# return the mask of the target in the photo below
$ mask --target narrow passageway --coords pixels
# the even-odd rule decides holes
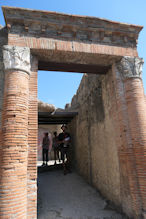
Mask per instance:
[[[38,178],[38,219],[125,219],[125,218],[113,210],[108,209],[105,200],[102,199],[97,191],[86,183],[80,176],[75,173],[68,174],[64,176],[62,170],[51,171],[47,172],[39,173]]]

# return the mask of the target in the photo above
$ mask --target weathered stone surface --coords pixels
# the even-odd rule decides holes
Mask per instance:
[[[141,78],[142,76],[142,69],[144,62],[145,61],[141,58],[137,57],[133,58],[135,57],[123,57],[120,61],[116,63],[117,70],[118,70],[124,79],[127,78],[134,78],[138,77]]]
[[[117,103],[119,110],[119,121],[121,136],[121,145],[119,149],[119,155],[121,162],[121,186],[123,183],[122,194],[122,204],[125,210],[130,212],[130,207],[128,210],[128,203],[131,203],[131,208],[136,216],[134,218],[142,218],[142,209],[146,210],[146,192],[145,169],[146,157],[145,153],[146,143],[146,134],[145,130],[146,124],[146,116],[145,118],[146,105],[143,84],[141,79],[142,67],[143,60],[139,59],[138,60],[132,59],[127,58],[126,64],[125,71],[117,70],[117,65],[113,65],[113,71],[115,75],[115,86],[117,93]],[[119,69],[124,69],[123,63]],[[129,69],[130,74],[126,74],[128,69]],[[133,69],[133,74],[131,73]],[[129,202],[130,198],[132,200]],[[126,77],[123,76],[126,75]]]
[[[136,47],[138,34],[142,27],[143,26],[130,25],[111,21],[94,17],[80,16],[68,15],[59,13],[42,11],[33,10],[18,8],[8,7],[4,6],[3,9],[7,25],[11,33],[17,33],[21,32],[21,33],[29,35],[34,36],[39,32],[42,37],[58,38],[60,39],[93,43],[116,45],[121,45],[124,47]]]
[[[3,218],[4,212],[7,212],[7,218],[11,218],[13,214],[14,218],[27,218],[27,185],[27,175],[28,153],[28,111],[29,89],[29,75],[19,70],[13,70],[9,69],[5,75],[4,96],[3,100],[2,119],[2,131],[1,129],[2,137],[2,143],[0,149],[0,186],[0,218]]]
[[[39,99],[38,102],[38,111],[41,112],[50,112],[51,113],[55,111],[55,106],[53,104],[49,104],[41,101]]]
[[[113,202],[120,207],[120,178],[117,143],[116,141],[118,134],[118,130],[116,122],[117,119],[116,108],[114,86],[112,81],[111,72],[107,72],[109,73],[105,76],[91,75],[84,75],[78,90],[72,101],[71,108],[78,108],[78,114],[77,118],[72,121],[70,126],[73,137],[73,144],[75,148],[74,155],[75,153],[75,161],[77,169],[82,175],[102,193],[105,197]]]
[[[23,71],[29,74],[30,72],[30,49],[25,47],[21,47],[5,45],[3,48],[3,52],[4,66],[5,70],[18,70]]]

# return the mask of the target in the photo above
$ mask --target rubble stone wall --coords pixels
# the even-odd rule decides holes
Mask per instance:
[[[93,185],[101,192],[103,196],[110,200],[118,206],[120,206],[120,175],[117,144],[119,136],[119,131],[117,123],[117,116],[115,92],[114,84],[112,80],[112,70],[103,76],[93,75],[84,75],[81,82],[76,94],[73,98],[71,106],[78,109],[78,116],[72,121],[70,126],[72,137],[72,143],[74,147],[74,158],[77,170],[82,175]]]

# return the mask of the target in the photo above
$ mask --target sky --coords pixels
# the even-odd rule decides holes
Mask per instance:
[[[71,0],[0,0],[0,5],[20,7],[40,10],[44,10],[60,12],[69,14],[82,15],[93,16],[97,17],[125,23],[140,25],[144,26],[144,29],[141,31],[138,42],[138,51],[139,57],[143,57],[145,62],[146,58],[146,0],[138,0],[140,1],[132,0]],[[52,72],[38,71],[38,98],[45,102],[53,104],[57,107],[64,108],[65,104],[70,102],[72,97],[76,92],[83,74],[75,73]],[[146,64],[144,64],[143,69],[143,80],[145,92],[146,94]],[[0,24],[5,25],[2,11],[0,8]]]

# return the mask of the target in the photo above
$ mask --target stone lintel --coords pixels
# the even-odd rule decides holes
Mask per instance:
[[[130,47],[135,48],[137,43],[138,35],[143,27],[141,26],[134,25],[111,21],[94,17],[70,15],[53,12],[26,9],[22,8],[10,7],[2,7],[5,19],[5,21],[10,33],[16,33],[21,31],[21,33],[26,34],[44,37],[49,37],[51,38],[62,39],[80,41],[104,44],[109,45],[121,45],[124,47]]]
[[[3,47],[3,57],[4,67],[5,71],[12,70],[16,70],[26,72],[28,74],[30,74],[30,49],[26,47],[22,47],[6,45],[4,46]]]
[[[134,78],[142,78],[142,69],[144,62],[145,61],[141,58],[137,57],[130,57],[126,56],[124,57],[120,60],[120,61],[116,63],[116,70],[121,74],[123,79]]]

